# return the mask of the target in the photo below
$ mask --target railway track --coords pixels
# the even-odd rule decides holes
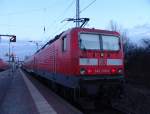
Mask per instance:
[[[61,95],[58,95],[62,98],[67,102],[82,112],[84,113],[82,114],[142,114],[140,113],[144,112],[144,114],[149,114],[148,111],[149,113],[148,103],[150,104],[148,99],[150,98],[144,94],[143,95],[143,91],[140,91],[140,89],[135,88],[128,84],[126,84],[125,87],[125,91],[123,95],[120,99],[117,100],[112,102],[112,105],[98,105],[99,108],[95,109],[91,108],[86,102],[81,105],[76,104],[73,102],[68,101],[68,99]],[[46,82],[39,78],[34,78],[37,80],[45,86],[52,90],[48,84],[46,84],[44,83]],[[88,106],[86,109],[80,107],[85,106],[85,105]],[[91,102],[87,100],[86,100],[84,101]],[[57,95],[59,94],[56,91]],[[144,107],[146,108],[143,108]]]
[[[83,110],[81,111],[85,114],[132,114],[127,111],[122,109],[122,110],[117,107],[113,107],[113,105],[107,104],[102,104],[104,103],[98,105],[97,103],[98,106],[96,108],[94,107],[93,109],[93,105],[91,109],[91,107],[89,107],[85,109],[84,109],[77,107],[81,110]]]
[[[61,97],[65,100],[70,104],[72,105],[79,110],[84,114],[111,114],[109,113],[114,114],[132,114],[134,113],[129,113],[129,111],[127,110],[125,110],[122,108],[115,107],[115,105],[110,106],[110,105],[99,104],[98,107],[100,108],[93,108],[93,104],[91,102],[90,104],[90,105],[85,102],[82,102],[83,104],[80,103],[80,106],[79,103],[77,104],[73,102],[68,101],[68,99],[63,97],[63,96],[59,94],[60,98]],[[36,78],[38,77],[34,78],[37,80],[45,86],[47,87],[48,85],[49,89],[51,89],[48,84],[45,84],[45,80],[44,80],[40,78]],[[84,106],[83,105],[87,107],[85,108],[81,107]],[[85,100],[88,102],[90,102],[90,101]],[[58,96],[58,93],[57,94]]]

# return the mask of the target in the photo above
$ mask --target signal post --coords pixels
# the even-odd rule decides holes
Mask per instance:
[[[10,64],[10,43],[12,42],[16,42],[16,35],[8,35],[0,34],[0,38],[1,36],[4,37],[9,37],[9,53],[8,58],[9,56],[9,66]]]

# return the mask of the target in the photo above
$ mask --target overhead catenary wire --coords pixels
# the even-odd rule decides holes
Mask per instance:
[[[92,4],[96,2],[96,0],[93,0],[93,1],[89,3],[86,7],[85,7],[79,12],[81,13],[91,6]]]
[[[32,9],[21,11],[15,12],[11,12],[3,14],[0,14],[0,16],[5,16],[18,15],[22,15],[27,13],[38,12],[43,12],[44,10],[44,12],[48,10],[50,7],[47,7],[43,8]],[[73,0],[71,2],[66,8],[61,15],[56,18],[54,22],[51,23],[55,23],[55,22],[60,20],[64,18],[62,17],[66,14],[67,10],[68,12],[70,8],[71,8],[75,1]],[[9,26],[13,26],[11,25],[6,25]],[[3,26],[4,26],[4,25],[3,24]]]
[[[94,3],[97,1],[95,0],[94,0],[91,2],[78,13],[81,13],[87,9]],[[55,34],[60,31],[64,28],[70,23],[68,22],[66,23],[60,27],[60,28],[56,30],[57,31],[53,33]],[[70,10],[67,8],[71,8],[71,7],[73,4],[75,0],[73,0],[70,5],[66,8],[64,12]],[[66,13],[65,12],[65,14],[66,14]]]
[[[0,14],[0,16],[5,16],[18,15],[29,14],[35,12],[41,12],[45,9],[47,9],[51,8],[54,4],[52,4],[46,7],[41,8],[37,8],[33,9],[35,8],[32,9],[28,9],[23,11],[14,12],[10,12],[6,13],[5,11],[5,14]],[[57,4],[58,0],[57,2],[54,3]]]
[[[45,29],[46,28],[47,31],[49,27],[53,27],[51,26],[57,23],[55,23],[56,21],[59,22],[63,19],[64,19],[64,15],[68,14],[65,12],[68,12],[71,7],[72,7],[75,2],[75,0],[70,0],[67,6],[63,12],[62,11],[61,15],[56,18],[52,23],[53,24],[49,26],[49,24],[47,28],[45,25],[47,25],[45,23],[47,22],[44,22],[44,26],[44,27],[41,28],[44,28],[43,30],[45,31]],[[0,15],[0,16],[15,15],[20,15],[28,13],[37,12],[39,12],[47,10],[49,7],[45,8],[33,9],[29,10],[31,9],[25,11],[15,12],[10,13],[6,14],[4,14]],[[54,29],[56,30],[55,33],[56,33],[64,28],[68,25],[68,22],[64,24],[60,27],[58,26]],[[90,7],[95,1],[96,3],[96,0],[93,0],[93,1],[89,3],[86,7],[81,10],[80,13],[84,12],[84,11]],[[17,26],[13,25],[6,25],[12,27],[17,28]]]
[[[41,11],[42,13],[43,9],[44,9],[46,8],[41,8],[39,9],[34,9],[23,11],[16,12],[12,12],[4,14],[0,14],[0,16],[5,16],[18,15],[22,15],[31,13],[36,12],[40,12]],[[47,7],[46,9],[48,9]]]
[[[68,22],[67,22],[59,28],[54,34],[55,34],[64,28],[70,23]]]
[[[73,5],[75,1],[73,0],[72,1],[68,6],[58,18],[59,23],[64,17],[63,17],[66,13],[66,12],[70,11],[69,10]]]
[[[66,27],[69,23],[70,22],[67,22],[60,27],[54,32],[52,34],[54,35],[50,35],[45,41],[46,42],[51,38],[52,38],[60,31]]]
[[[56,22],[61,23],[61,21],[65,18],[64,15],[66,15],[69,10],[73,5],[75,3],[75,0],[72,0],[62,13],[52,22],[52,24],[49,25],[49,27],[52,27],[53,25],[56,24]],[[55,35],[57,33],[63,29],[64,28],[69,24],[69,22],[67,22],[60,27],[59,28],[58,27],[56,27],[56,31],[52,33]],[[50,38],[50,36],[46,40],[47,41]],[[58,28],[58,29],[57,28]]]
[[[69,10],[73,5],[75,1],[73,0],[71,2],[65,9],[58,17],[55,17],[57,18],[53,21],[52,22],[49,26],[51,27],[52,26],[57,22],[59,22],[59,23],[65,18],[64,15],[66,15]]]

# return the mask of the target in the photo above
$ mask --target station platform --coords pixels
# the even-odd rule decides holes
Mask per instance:
[[[0,114],[82,114],[82,113],[64,100],[51,91],[50,89],[43,85],[39,82],[30,76],[26,75],[21,69],[17,69],[17,70],[13,72],[9,70],[2,72],[0,72]]]

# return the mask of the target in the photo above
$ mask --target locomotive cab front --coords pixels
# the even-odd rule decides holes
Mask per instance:
[[[118,78],[123,76],[123,56],[121,42],[119,36],[120,35],[111,34],[107,34],[88,32],[90,33],[84,32],[80,32],[78,36],[79,46],[79,69],[80,67],[79,72],[81,76],[97,76],[103,78]]]
[[[76,68],[76,72],[80,79],[80,84],[79,84],[83,91],[86,91],[86,93],[94,95],[94,96],[99,94],[96,93],[107,93],[101,91],[105,90],[104,91],[108,90],[108,94],[110,94],[110,90],[115,90],[115,89],[120,87],[123,79],[124,81],[124,76],[123,53],[122,43],[120,38],[119,33],[110,31],[97,30],[93,29],[82,29],[77,32],[78,46],[78,50],[76,54],[77,56],[78,54],[78,63]]]

